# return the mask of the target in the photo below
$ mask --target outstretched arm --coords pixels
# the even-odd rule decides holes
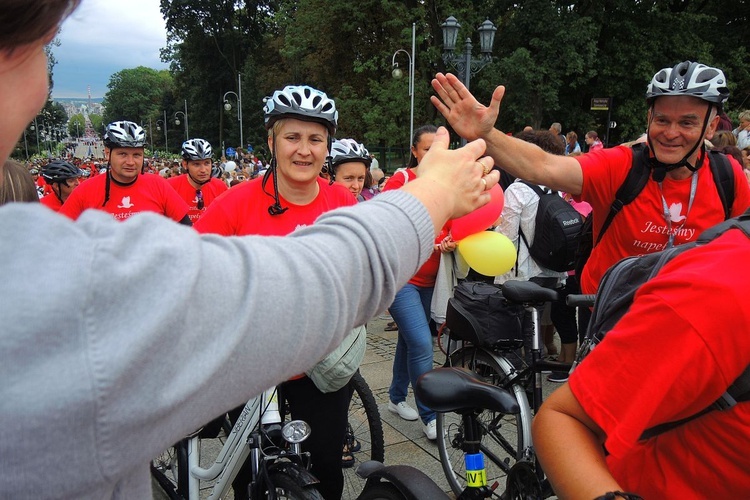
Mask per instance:
[[[487,152],[494,160],[496,165],[515,176],[531,182],[573,194],[581,194],[583,179],[580,164],[573,158],[546,153],[537,146],[508,136],[494,127],[505,90],[504,86],[498,86],[493,93],[489,107],[482,105],[454,75],[438,73],[431,83],[438,95],[430,97],[432,102],[458,134],[467,139],[483,138],[486,142]]]

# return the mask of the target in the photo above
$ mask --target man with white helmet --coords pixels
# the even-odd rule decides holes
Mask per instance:
[[[594,293],[605,270],[623,257],[657,251],[669,246],[694,240],[702,230],[724,220],[724,211],[708,160],[704,140],[712,138],[720,119],[718,114],[729,95],[726,78],[721,70],[698,63],[686,61],[656,73],[649,84],[646,96],[648,107],[648,166],[653,174],[635,200],[622,208],[593,250],[580,279],[583,293]],[[633,150],[627,146],[603,149],[578,157],[559,156],[546,153],[534,145],[510,137],[494,128],[505,89],[501,86],[494,91],[490,107],[483,107],[454,75],[438,74],[432,85],[441,97],[432,96],[431,100],[459,134],[468,139],[482,138],[487,141],[488,151],[500,168],[519,178],[564,192],[593,205],[593,238],[596,243],[618,188],[622,185],[633,162]],[[750,204],[750,190],[746,182],[734,182],[734,201],[730,216],[740,215]],[[734,180],[744,180],[740,165],[730,157]]]
[[[191,223],[195,223],[200,217],[205,209],[222,193],[227,190],[226,184],[219,179],[212,176],[212,148],[209,142],[203,139],[195,138],[184,142],[182,146],[182,168],[186,173],[170,178],[166,181],[177,191],[180,196],[189,206],[189,215]]]
[[[141,175],[144,160],[145,132],[138,124],[128,121],[117,121],[107,125],[104,137],[105,156],[107,160],[106,175],[95,177],[76,190],[59,211],[73,219],[77,219],[83,211],[89,208],[96,208],[112,214],[117,220],[124,220],[136,213],[146,211],[157,212],[183,224],[191,225],[188,215],[188,206],[163,178],[157,175]]]
[[[741,498],[750,490],[749,461],[744,451],[750,446],[750,411],[747,402],[709,413],[652,437],[645,430],[680,421],[714,402],[749,364],[748,309],[745,303],[747,275],[743,266],[735,264],[747,254],[748,237],[736,229],[708,244],[683,252],[638,290],[628,311],[584,361],[570,374],[570,380],[548,398],[535,417],[533,427],[534,448],[559,498],[629,499],[642,498]],[[581,282],[585,292],[595,291],[603,271],[621,257],[648,253],[696,239],[702,231],[721,222],[725,215],[703,141],[712,137],[719,121],[718,113],[729,95],[723,71],[688,61],[658,71],[648,87],[647,163],[650,175],[642,192],[616,216],[585,268]],[[493,129],[504,90],[498,87],[488,108],[481,106],[453,76],[438,75],[433,84],[443,102],[434,97],[433,102],[459,133],[468,138],[483,137],[496,164],[513,175],[569,193],[592,204],[595,240],[632,162],[634,151],[628,147],[605,148],[579,157],[549,155]],[[738,164],[730,158],[734,181],[733,217],[742,214],[750,203],[750,192]]]

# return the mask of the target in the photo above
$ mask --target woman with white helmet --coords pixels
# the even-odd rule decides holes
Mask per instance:
[[[208,208],[195,227],[200,233],[215,233],[227,236],[238,235],[286,235],[301,227],[310,225],[323,213],[335,208],[356,204],[356,199],[340,184],[332,184],[319,176],[321,172],[330,168],[331,160],[329,153],[336,128],[338,115],[334,101],[323,92],[307,86],[288,86],[267,98],[264,109],[265,123],[268,134],[268,146],[272,156],[270,167],[264,176],[235,186]],[[292,418],[306,421],[314,431],[302,446],[312,454],[312,472],[320,481],[319,490],[325,499],[339,499],[343,488],[342,463],[342,449],[350,395],[348,387],[329,393],[322,393],[307,376],[301,374],[283,384],[283,391],[290,404]],[[235,485],[236,494],[246,490]]]
[[[178,193],[183,200],[188,204],[189,208],[188,216],[194,225],[208,206],[221,194],[228,189],[226,184],[219,179],[213,177],[212,162],[213,151],[209,142],[203,139],[195,138],[184,142],[182,146],[182,168],[187,173],[174,177],[170,177],[167,181]]]
[[[331,151],[332,161],[332,165],[330,173],[331,180],[347,188],[359,202],[366,200],[361,194],[367,180],[372,178],[369,174],[369,169],[372,159],[364,145],[359,143],[353,139],[339,139],[334,141]]]

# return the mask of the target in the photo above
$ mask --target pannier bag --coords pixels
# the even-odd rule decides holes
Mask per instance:
[[[446,325],[450,330],[451,340],[462,340],[486,348],[502,350],[519,348],[523,345],[522,320],[524,309],[522,305],[509,302],[503,296],[500,287],[483,282],[473,281],[463,281],[455,289],[453,298],[449,299],[446,314]]]

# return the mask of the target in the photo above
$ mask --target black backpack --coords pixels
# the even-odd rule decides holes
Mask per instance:
[[[574,367],[599,343],[629,309],[635,294],[640,286],[656,275],[664,265],[680,254],[691,249],[708,243],[731,229],[740,229],[750,239],[750,209],[741,216],[728,220],[704,231],[696,241],[646,255],[626,257],[607,270],[602,279],[596,297],[592,315],[585,338],[578,350]],[[740,402],[750,400],[750,365],[745,370],[716,402],[701,411],[682,420],[661,424],[645,430],[640,439],[648,439],[696,418],[711,411],[728,409]]]
[[[573,270],[583,222],[583,217],[576,209],[556,192],[548,189],[544,190],[536,185],[522,181],[526,185],[532,189],[540,198],[535,220],[536,221],[533,244],[529,245],[526,237],[519,228],[520,235],[529,250],[530,256],[541,266],[554,271],[563,272]]]
[[[648,165],[648,150],[645,144],[637,144],[632,147],[633,151],[632,165],[623,183],[616,192],[614,200],[597,239],[596,244],[598,244],[614,218],[625,206],[635,200],[645,186],[651,174],[651,170]],[[725,154],[714,151],[708,151],[709,164],[724,211],[724,219],[730,219],[734,198],[734,171]],[[590,214],[584,223],[578,239],[579,245],[576,253],[574,267],[576,275],[580,277],[584,267],[589,258],[595,244],[593,240],[593,214]]]

